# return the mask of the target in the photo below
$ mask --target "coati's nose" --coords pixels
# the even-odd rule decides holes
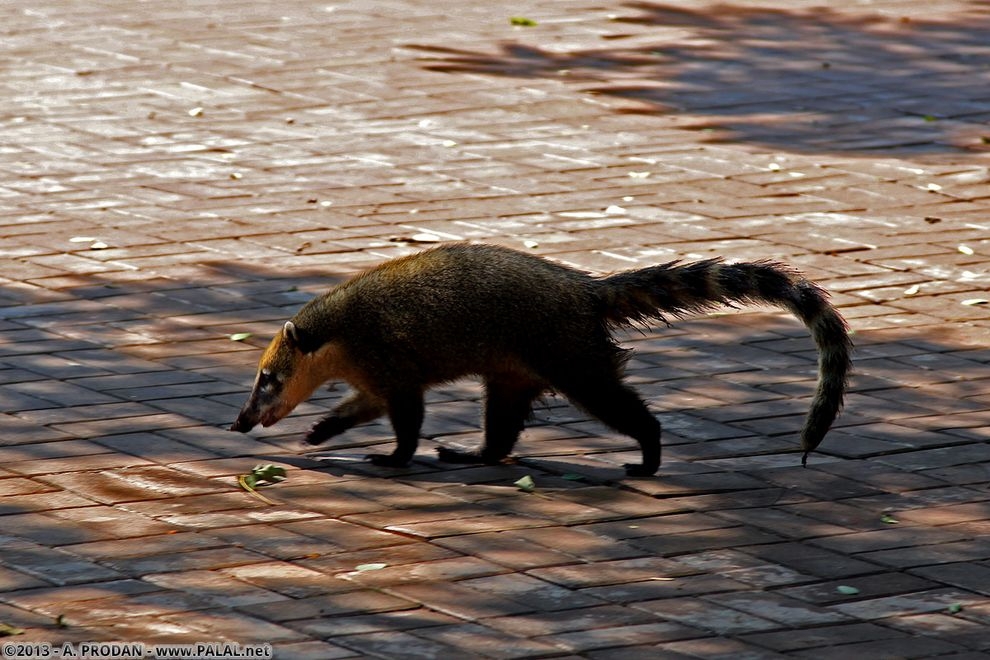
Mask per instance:
[[[256,426],[258,420],[248,411],[242,410],[237,418],[229,428],[232,431],[246,433]]]

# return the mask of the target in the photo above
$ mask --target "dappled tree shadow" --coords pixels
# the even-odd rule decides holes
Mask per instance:
[[[246,436],[225,431],[249,389],[260,345],[309,297],[339,279],[335,273],[221,262],[199,264],[194,278],[122,281],[98,274],[65,276],[59,292],[0,287],[0,318],[7,343],[0,345],[0,421],[5,465],[0,473],[0,566],[6,582],[4,621],[28,629],[25,640],[88,639],[104,634],[157,641],[188,642],[209,636],[250,643],[290,630],[329,639],[352,623],[389,627],[399,617],[409,629],[429,626],[432,609],[398,600],[393,613],[335,601],[343,590],[453,581],[428,571],[433,561],[486,569],[488,558],[506,564],[493,570],[524,579],[523,568],[548,563],[599,569],[583,560],[633,557],[632,562],[681,562],[678,585],[626,575],[599,596],[617,609],[632,599],[680,597],[683,582],[720,579],[711,563],[725,556],[752,557],[724,589],[749,597],[764,587],[834,578],[815,562],[842,561],[853,572],[885,571],[882,565],[823,550],[806,539],[882,530],[881,508],[904,508],[904,521],[931,535],[932,524],[910,520],[911,510],[958,502],[986,508],[985,388],[971,387],[986,373],[987,352],[955,344],[949,336],[891,342],[865,333],[849,409],[807,470],[799,467],[793,444],[814,371],[805,332],[795,321],[767,315],[686,320],[667,332],[628,337],[637,347],[629,378],[667,424],[667,461],[657,479],[626,480],[620,467],[632,445],[572,409],[542,408],[520,444],[518,464],[483,467],[439,465],[427,441],[410,469],[376,468],[360,460],[367,446],[391,442],[388,422],[357,428],[317,451],[300,454],[299,433],[340,394],[322,393],[273,431]],[[445,385],[427,408],[432,440],[469,444],[480,439],[476,394]],[[275,504],[270,507],[238,489],[234,477],[260,461],[289,466],[290,479],[265,491]],[[539,484],[539,495],[521,494],[512,482],[528,474]],[[955,593],[953,602],[975,603],[983,596]],[[256,332],[247,342],[230,341],[231,332]],[[582,596],[573,586],[555,589],[570,599]],[[381,562],[382,571],[353,571],[369,562]],[[562,534],[575,555],[559,549]],[[784,579],[764,583],[761,572]]]
[[[678,127],[704,131],[710,141],[743,142],[796,152],[866,154],[923,154],[983,152],[990,148],[990,115],[985,92],[990,81],[990,9],[984,2],[974,5],[968,20],[956,22],[845,14],[841,9],[784,10],[723,4],[697,11],[670,5],[631,1],[614,20],[602,47],[579,50],[552,50],[520,41],[503,43],[496,54],[425,44],[415,46],[429,56],[423,65],[430,70],[574,81],[582,91],[637,102],[619,111],[668,116]]]

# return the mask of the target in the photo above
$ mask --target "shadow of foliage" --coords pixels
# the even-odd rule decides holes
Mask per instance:
[[[990,150],[990,115],[985,90],[990,79],[990,9],[986,3],[975,3],[967,20],[956,22],[847,14],[840,9],[822,8],[786,10],[725,4],[698,10],[645,2],[624,3],[624,12],[614,18],[600,48],[558,51],[517,41],[502,44],[500,53],[492,54],[432,45],[414,46],[430,56],[423,64],[427,70],[573,81],[585,92],[636,101],[619,112],[671,116],[677,127],[703,131],[712,142],[742,142],[795,152],[875,155],[879,152],[915,155],[978,152]]]

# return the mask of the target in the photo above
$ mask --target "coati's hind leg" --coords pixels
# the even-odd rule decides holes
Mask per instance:
[[[452,463],[474,463],[497,464],[509,455],[532,410],[532,402],[544,389],[544,385],[533,382],[522,381],[511,378],[504,380],[487,379],[485,384],[486,390],[484,421],[485,440],[480,450],[467,452],[444,448],[438,448],[439,460]]]
[[[360,390],[356,390],[336,407],[332,412],[314,425],[307,434],[304,440],[307,444],[316,445],[344,432],[353,426],[372,421],[385,413],[385,404],[381,399]]]
[[[621,381],[617,367],[610,365],[599,365],[598,369],[592,365],[572,365],[563,377],[555,378],[552,384],[573,402],[613,429],[634,438],[639,444],[642,454],[642,463],[624,465],[628,476],[653,476],[659,467],[661,456],[661,424],[648,409],[637,393]]]
[[[405,390],[391,393],[386,400],[386,406],[396,437],[396,447],[392,454],[370,454],[365,457],[377,466],[396,467],[406,467],[413,456],[418,446],[419,436],[424,416],[424,405],[423,394],[421,390]]]

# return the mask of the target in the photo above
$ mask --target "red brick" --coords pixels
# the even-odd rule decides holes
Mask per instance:
[[[152,23],[139,12],[73,7],[72,22],[59,25],[59,59],[41,38],[65,6],[0,10],[10,66],[0,76],[8,100],[0,160],[0,399],[5,471],[0,470],[0,517],[9,518],[2,546],[12,588],[0,619],[29,628],[24,639],[49,640],[60,607],[91,627],[59,630],[60,638],[195,641],[208,637],[277,640],[277,653],[296,657],[538,657],[563,653],[604,660],[672,655],[718,658],[970,655],[987,651],[975,626],[986,623],[986,443],[989,397],[986,306],[960,304],[986,290],[985,108],[972,81],[972,65],[987,59],[985,16],[956,0],[927,5],[890,0],[882,13],[850,5],[816,12],[773,1],[744,11],[716,11],[716,5],[588,7],[569,0],[531,7],[536,27],[513,27],[499,8],[472,1],[446,13],[409,0],[371,11],[360,3],[324,9],[294,0],[273,5],[247,0],[236,8],[172,8]],[[656,479],[624,479],[620,463],[639,459],[635,445],[554,396],[544,403],[517,448],[519,464],[463,468],[438,464],[431,443],[478,444],[479,383],[450,383],[431,396],[422,450],[409,470],[380,469],[358,460],[372,445],[393,446],[387,420],[351,431],[320,450],[329,460],[297,456],[304,429],[344,394],[320,394],[277,427],[245,436],[224,430],[247,394],[260,349],[306,300],[350,274],[426,245],[407,240],[419,232],[509,245],[600,272],[679,259],[782,259],[828,287],[854,330],[856,372],[845,411],[807,470],[798,467],[798,436],[814,385],[816,355],[807,331],[785,311],[719,314],[617,335],[634,353],[629,379],[666,426],[665,463]],[[266,461],[290,466],[287,482],[264,488],[274,507],[241,492],[233,478]],[[548,628],[539,640],[490,624],[527,618]],[[525,473],[537,479],[538,493],[523,495],[510,485]],[[151,567],[162,588],[127,578]],[[578,609],[610,614],[581,628]],[[913,68],[910,99],[903,84],[905,53]],[[824,620],[838,613],[870,620],[851,624]],[[861,589],[854,597],[834,593],[841,583]],[[52,590],[36,588],[48,581],[81,583]],[[426,605],[381,592],[403,589]],[[370,562],[387,568],[349,575]]]

